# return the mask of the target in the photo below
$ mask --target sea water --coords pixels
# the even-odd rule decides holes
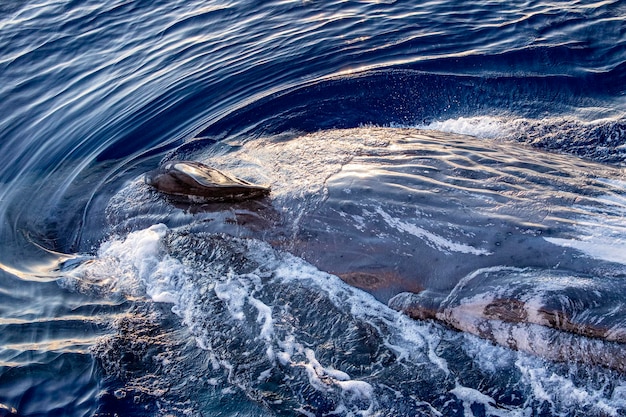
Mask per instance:
[[[626,240],[625,6],[624,2],[412,2],[216,1],[106,2],[22,1],[0,5],[0,342],[0,416],[185,415],[559,416],[626,415],[625,318]],[[146,184],[142,174],[165,162],[182,159],[199,161],[273,189],[267,199],[236,204],[185,205],[168,200]]]

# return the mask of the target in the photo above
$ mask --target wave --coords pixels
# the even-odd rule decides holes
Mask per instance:
[[[623,272],[624,61],[623,2],[491,3],[314,2],[214,3],[203,1],[141,3],[113,0],[105,4],[26,1],[0,3],[0,243],[0,327],[8,348],[0,351],[0,414],[50,414],[62,409],[71,415],[110,414],[261,414],[290,408],[275,402],[284,397],[303,413],[335,408],[366,413],[398,399],[398,413],[501,414],[622,414],[626,404],[621,376],[603,367],[554,363],[495,346],[442,325],[400,320],[428,343],[410,351],[420,362],[411,364],[401,353],[391,367],[397,375],[377,374],[366,378],[355,362],[334,360],[332,345],[354,350],[365,344],[390,359],[389,337],[410,337],[397,328],[368,330],[369,322],[316,286],[290,293],[277,270],[265,271],[274,281],[264,291],[248,273],[213,278],[223,286],[195,300],[199,309],[219,309],[220,324],[196,310],[190,325],[169,310],[173,304],[153,301],[137,281],[136,259],[161,260],[194,250],[196,240],[184,240],[181,253],[163,242],[183,229],[236,252],[234,259],[253,258],[247,251],[257,245],[279,265],[300,265],[317,278],[340,285],[342,294],[363,294],[344,287],[345,281],[374,295],[384,317],[402,317],[383,305],[401,291],[449,294],[463,278],[477,270],[501,265],[609,280]],[[268,201],[240,205],[196,206],[170,204],[145,186],[141,174],[177,156],[207,162],[276,188]],[[294,297],[288,304],[317,300],[330,310],[319,325],[345,320],[361,330],[318,340],[304,329],[261,330],[268,320],[261,303],[282,314],[282,305],[268,289]],[[246,360],[268,363],[267,344],[293,355],[288,367],[276,359],[276,374],[287,377],[285,385],[250,365],[269,379],[261,381],[239,368],[230,353],[199,347],[203,339],[229,343],[227,322],[235,324],[233,336],[253,351]],[[133,252],[129,242],[158,222],[167,224],[168,231],[155,247],[164,253]],[[109,248],[127,241],[135,258],[111,259],[109,276],[92,283]],[[186,290],[202,294],[191,282],[177,286],[161,300],[179,303]],[[60,253],[84,253],[53,270]],[[429,387],[451,401],[440,404]],[[363,359],[365,371],[381,364]],[[287,334],[298,339],[288,351]],[[61,383],[53,379],[60,372],[69,377]],[[302,307],[296,315],[314,320]],[[229,294],[242,295],[240,308]],[[475,135],[473,139],[441,131]]]
[[[468,135],[490,139],[516,141],[540,149],[556,152],[573,154],[587,159],[621,166],[625,166],[626,156],[626,124],[623,119],[615,120],[610,119],[591,121],[584,121],[579,119],[564,117],[550,117],[539,120],[535,119],[495,116],[478,116],[453,118],[417,125],[421,128]]]

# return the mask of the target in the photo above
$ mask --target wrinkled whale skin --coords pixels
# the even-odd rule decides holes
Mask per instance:
[[[583,286],[584,278],[569,286],[567,274],[561,274],[562,282],[552,283],[552,287],[541,288],[541,273],[534,273],[523,270],[518,274],[512,269],[495,272],[484,269],[464,280],[450,293],[426,290],[419,293],[403,292],[390,299],[388,306],[418,320],[434,320],[460,331],[477,336],[497,344],[556,361],[565,362],[571,361],[602,366],[626,373],[626,322],[622,310],[606,311],[602,309],[601,299],[610,297],[614,281],[607,285],[595,280],[590,287]],[[559,274],[551,273],[548,281],[558,281]],[[507,280],[506,272],[511,272],[511,279]],[[490,282],[489,276],[497,278]]]
[[[176,201],[195,203],[226,202],[236,202],[259,198],[266,196],[270,193],[270,187],[254,184],[195,161],[171,161],[145,174],[145,182],[170,198]]]

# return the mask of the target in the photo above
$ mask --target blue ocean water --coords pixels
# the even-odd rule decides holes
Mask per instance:
[[[0,4],[0,416],[183,415],[455,415],[626,415],[624,280],[626,276],[626,3],[622,1],[413,2],[409,1],[22,1]],[[143,184],[142,174],[174,158],[199,160],[272,187],[271,198],[256,205],[193,207],[175,205]]]

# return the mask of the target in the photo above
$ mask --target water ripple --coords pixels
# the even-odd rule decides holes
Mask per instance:
[[[0,302],[0,325],[7,342],[5,364],[0,371],[0,410],[16,407],[21,414],[55,413],[65,408],[70,415],[86,415],[93,409],[96,387],[93,364],[83,349],[105,330],[99,324],[127,308],[99,300],[74,299],[77,295],[58,286],[49,270],[63,252],[93,252],[108,234],[105,210],[117,192],[173,150],[216,145],[221,141],[237,146],[270,135],[293,137],[294,132],[313,132],[364,125],[456,127],[468,120],[489,132],[489,139],[518,142],[620,166],[626,159],[624,125],[625,46],[624,3],[618,0],[557,2],[518,1],[506,3],[486,0],[460,3],[393,1],[325,2],[275,1],[256,3],[244,0],[135,2],[116,0],[107,2],[26,0],[0,3]],[[492,173],[488,167],[459,155],[445,160],[458,176],[455,186],[472,194],[477,183]],[[76,362],[76,384],[69,387],[54,381],[54,376]],[[537,178],[526,166],[512,164],[509,178],[528,176],[530,182],[551,177],[544,172]],[[523,198],[524,185],[510,182],[510,199]],[[55,391],[68,393],[56,402],[50,401]],[[394,178],[398,171],[380,172],[382,178]]]

